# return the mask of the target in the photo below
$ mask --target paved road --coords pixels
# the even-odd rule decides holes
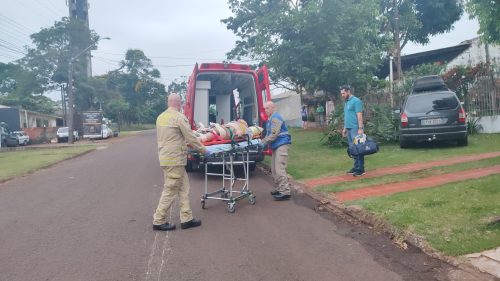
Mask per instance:
[[[192,193],[192,206],[195,216],[203,220],[203,227],[164,233],[151,231],[152,214],[157,204],[162,185],[162,174],[157,161],[154,131],[126,138],[110,146],[59,164],[31,175],[0,184],[0,281],[75,280],[218,280],[447,280],[451,269],[448,265],[427,257],[415,249],[403,251],[394,246],[387,238],[363,226],[350,225],[328,214],[315,211],[315,204],[305,195],[297,195],[289,202],[273,202],[269,194],[271,179],[259,172],[253,173],[250,187],[257,195],[257,205],[250,205],[247,200],[238,202],[235,214],[229,214],[221,201],[207,201],[207,209],[202,210],[199,201],[203,191],[204,176],[199,173],[191,173]],[[179,224],[177,205],[171,214],[172,222]],[[209,182],[212,189],[220,184],[220,179],[213,179]]]

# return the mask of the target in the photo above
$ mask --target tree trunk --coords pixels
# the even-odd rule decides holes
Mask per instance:
[[[399,80],[402,76],[401,54],[400,30],[399,17],[399,9],[398,2],[397,0],[393,0],[394,18],[394,46],[393,51],[394,49],[394,60],[396,68],[396,71],[395,80]]]

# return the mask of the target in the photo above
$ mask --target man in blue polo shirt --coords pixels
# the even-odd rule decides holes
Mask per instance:
[[[342,86],[340,90],[342,98],[345,100],[344,111],[344,128],[342,133],[344,138],[346,135],[349,143],[353,143],[354,138],[358,135],[362,135],[364,131],[363,122],[363,104],[361,100],[353,95],[351,91],[352,91],[350,86]],[[365,173],[364,166],[364,156],[354,156],[354,167],[347,172],[348,173],[354,176],[361,176]]]
[[[291,195],[291,191],[286,171],[289,147],[291,144],[291,137],[283,118],[276,110],[276,106],[272,101],[268,101],[264,104],[265,114],[270,117],[266,123],[266,136],[262,141],[262,145],[265,146],[269,144],[272,150],[271,168],[275,190],[270,193],[276,201],[282,201],[290,199]]]

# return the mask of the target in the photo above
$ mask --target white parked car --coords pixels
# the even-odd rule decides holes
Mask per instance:
[[[67,127],[59,127],[57,131],[57,141],[58,143],[63,142],[67,142],[68,140],[68,132],[69,128]],[[79,140],[79,135],[77,131],[75,129],[73,132],[73,136],[75,141]]]
[[[112,130],[108,125],[104,124],[102,126],[102,138],[105,139],[112,137],[113,137],[113,132]]]
[[[12,133],[18,138],[19,145],[27,145],[29,143],[30,139],[28,135],[23,131],[16,131]]]

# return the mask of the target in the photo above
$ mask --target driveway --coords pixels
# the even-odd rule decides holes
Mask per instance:
[[[257,171],[251,176],[250,187],[257,197],[257,205],[250,205],[246,199],[237,203],[235,214],[229,214],[221,201],[208,201],[205,210],[201,210],[200,199],[203,193],[204,177],[202,173],[190,173],[192,208],[195,216],[203,221],[202,227],[182,231],[179,226],[178,209],[176,203],[170,215],[172,222],[178,224],[178,229],[172,232],[155,232],[151,230],[152,215],[157,204],[162,187],[162,173],[157,160],[154,130],[126,138],[113,144],[30,175],[0,184],[0,281],[53,280],[248,280],[446,280],[460,278],[460,274],[448,265],[426,256],[417,249],[400,250],[385,235],[379,234],[362,225],[352,225],[327,213],[316,211],[316,203],[304,195],[295,195],[291,201],[275,203],[269,194],[272,179]],[[209,184],[211,190],[222,184],[219,178],[210,178]]]

